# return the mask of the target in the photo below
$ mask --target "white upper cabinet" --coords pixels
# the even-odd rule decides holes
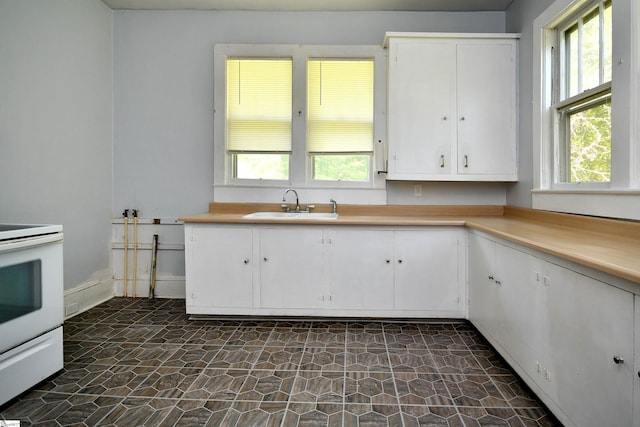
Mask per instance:
[[[516,34],[451,35],[420,33],[389,33],[384,41],[389,50],[388,89],[388,180],[490,181],[517,181],[516,64]]]
[[[456,137],[455,127],[450,125],[455,122],[455,73],[451,73],[455,66],[455,47],[450,41],[442,40],[431,41],[408,39],[398,43],[391,42],[389,62],[388,103],[389,178],[404,177],[408,179],[419,179],[429,174],[436,177],[449,175],[457,168],[452,164],[455,154],[453,141]]]

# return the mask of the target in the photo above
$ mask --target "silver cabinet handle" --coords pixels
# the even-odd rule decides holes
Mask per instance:
[[[468,168],[468,155],[464,155],[464,167],[467,168]]]
[[[245,259],[243,262],[245,264],[247,264],[251,261],[249,259]]]
[[[446,156],[442,155],[440,157],[440,167],[443,168],[445,167],[445,157]]]
[[[622,364],[624,363],[624,359],[620,356],[613,356],[613,360],[615,364]]]

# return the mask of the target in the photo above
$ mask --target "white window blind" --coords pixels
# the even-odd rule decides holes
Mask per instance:
[[[373,149],[373,136],[374,64],[373,60],[343,60],[309,59],[308,66],[307,150],[310,154],[333,153],[371,153]]]
[[[292,59],[227,59],[226,110],[227,151],[235,153],[274,153],[291,152],[292,90]]]

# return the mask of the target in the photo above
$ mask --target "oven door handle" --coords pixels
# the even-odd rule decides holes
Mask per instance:
[[[11,240],[3,242],[0,242],[0,253],[19,250],[26,248],[31,248],[57,242],[63,242],[63,233],[54,233],[54,234],[32,237],[21,239]]]

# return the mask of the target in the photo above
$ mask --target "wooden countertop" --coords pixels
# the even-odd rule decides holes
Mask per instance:
[[[548,212],[513,207],[493,206],[390,206],[338,205],[338,219],[325,220],[283,219],[244,219],[245,214],[260,211],[282,211],[280,204],[211,203],[209,213],[180,217],[181,221],[192,223],[280,224],[321,225],[455,226],[465,226],[580,264],[635,282],[640,283],[640,222],[606,219]],[[313,212],[331,212],[331,204],[317,205]]]

